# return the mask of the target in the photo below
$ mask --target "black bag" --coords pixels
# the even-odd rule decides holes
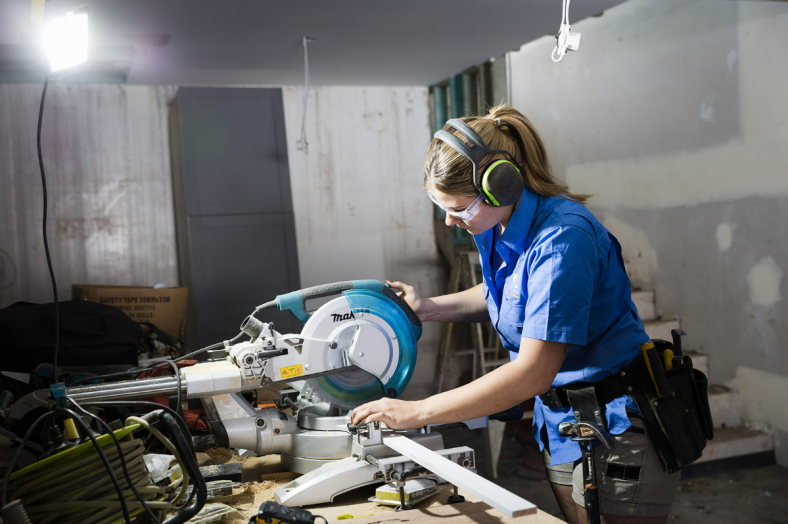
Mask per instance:
[[[74,367],[119,364],[137,365],[138,348],[142,338],[142,327],[116,307],[88,301],[67,301],[59,303],[60,338],[59,342],[58,365]],[[54,304],[37,304],[18,302],[0,311],[0,370],[29,373],[40,364],[53,362],[55,338],[55,313]]]

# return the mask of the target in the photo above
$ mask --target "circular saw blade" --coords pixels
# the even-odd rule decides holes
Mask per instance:
[[[382,398],[385,394],[382,385],[376,377],[358,367],[339,373],[307,380],[307,383],[318,396],[324,401],[345,409],[352,409],[362,404]]]

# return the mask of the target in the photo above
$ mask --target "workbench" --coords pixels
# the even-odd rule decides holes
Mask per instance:
[[[340,516],[352,516],[352,524],[393,523],[401,524],[407,522],[419,523],[434,519],[444,519],[445,524],[482,523],[497,523],[550,524],[563,522],[542,511],[516,518],[505,517],[501,513],[460,490],[459,494],[465,496],[466,502],[452,505],[447,504],[448,496],[454,492],[447,488],[422,501],[409,511],[395,512],[394,507],[381,505],[369,501],[378,486],[371,485],[337,496],[333,503],[306,507],[314,515],[321,515],[331,522],[336,522]],[[226,518],[224,522],[235,524],[246,523],[251,516],[256,515],[259,506],[264,502],[273,499],[275,491],[288,483],[299,475],[282,470],[277,455],[244,459],[232,454],[230,450],[215,449],[206,454],[198,454],[201,463],[218,463],[241,461],[244,467],[243,486],[234,489],[233,495],[212,500],[209,502],[221,502],[237,509],[239,514]]]

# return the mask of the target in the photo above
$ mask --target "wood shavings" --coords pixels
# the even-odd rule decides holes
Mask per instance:
[[[259,482],[249,483],[233,489],[233,495],[228,496],[215,499],[215,502],[221,502],[230,506],[238,510],[241,516],[232,518],[246,523],[252,515],[256,515],[262,502],[273,501],[275,492],[282,487],[292,481],[288,479],[276,479]],[[235,520],[228,520],[225,522],[232,522]]]
[[[245,482],[253,482],[259,480],[261,476],[279,473],[285,471],[281,463],[280,455],[274,454],[258,457],[240,457],[232,449],[224,448],[212,448],[207,450],[203,453],[199,453],[198,459],[201,466],[218,465],[229,463],[242,463],[243,470],[242,479]]]

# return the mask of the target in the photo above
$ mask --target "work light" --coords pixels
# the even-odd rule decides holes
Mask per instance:
[[[51,78],[74,72],[89,67],[88,54],[88,30],[90,9],[87,5],[71,9],[64,13],[47,19],[44,27],[43,38],[44,49],[49,62],[49,77]]]

